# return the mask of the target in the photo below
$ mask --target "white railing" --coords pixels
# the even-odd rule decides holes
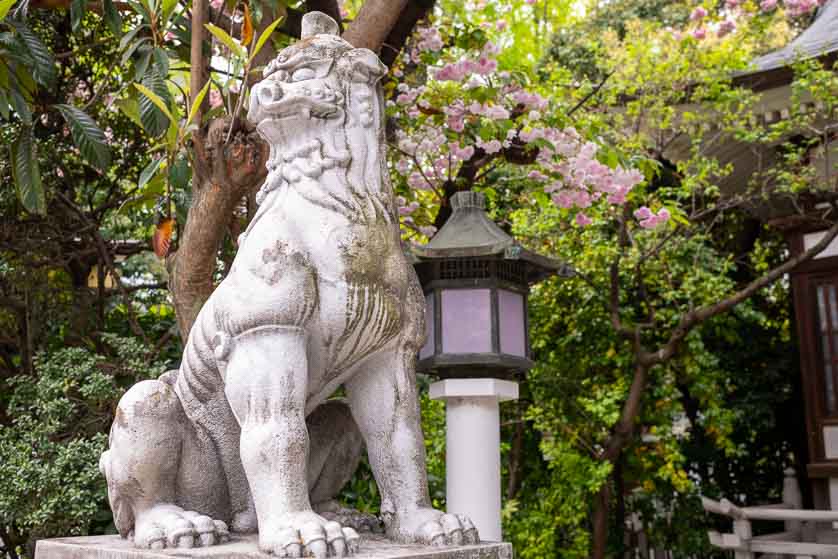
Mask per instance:
[[[819,557],[838,557],[838,544],[818,543],[825,532],[832,532],[831,527],[838,523],[838,511],[826,510],[804,510],[800,508],[802,501],[798,485],[793,470],[787,470],[783,493],[783,503],[772,505],[745,507],[738,507],[726,499],[718,501],[702,497],[702,503],[705,511],[729,517],[733,520],[733,533],[707,532],[711,544],[722,549],[734,551],[735,559],[753,559],[759,554],[764,558],[775,556],[793,556],[799,559]],[[757,536],[753,536],[751,523],[756,520],[771,521],[781,521],[785,523],[783,532]],[[829,527],[826,531],[819,530],[819,525]]]

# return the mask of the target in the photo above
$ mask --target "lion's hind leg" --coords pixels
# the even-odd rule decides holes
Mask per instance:
[[[178,503],[182,465],[189,467],[184,455],[193,445],[189,439],[194,433],[184,414],[179,400],[169,384],[158,379],[137,383],[120,400],[110,435],[110,448],[102,457],[99,465],[107,479],[109,499],[117,528],[122,536],[132,538],[136,547],[159,549],[167,547],[192,547],[198,545],[211,545],[227,538],[227,524],[195,511],[184,510]]]

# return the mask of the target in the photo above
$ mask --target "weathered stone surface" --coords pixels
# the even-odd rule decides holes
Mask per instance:
[[[203,548],[161,550],[157,551],[135,549],[128,540],[112,535],[110,536],[72,537],[42,540],[38,541],[35,559],[170,559],[174,557],[197,559],[267,559],[269,556],[258,551],[255,535],[237,537],[225,544]],[[513,555],[511,544],[505,543],[484,542],[476,545],[443,547],[431,547],[415,544],[398,544],[381,537],[365,536],[354,559],[512,559]]]
[[[251,92],[248,116],[270,147],[267,178],[257,197],[260,207],[240,240],[230,271],[202,307],[187,340],[180,369],[133,386],[120,401],[100,468],[106,477],[115,526],[128,545],[150,550],[177,549],[176,554],[204,553],[233,534],[259,531],[258,548],[279,557],[342,557],[355,551],[359,537],[334,500],[357,466],[364,443],[382,498],[381,511],[387,534],[393,541],[430,544],[478,542],[478,534],[469,518],[432,509],[429,497],[415,373],[415,358],[425,339],[424,298],[418,280],[402,249],[394,196],[386,168],[383,99],[379,81],[387,69],[371,50],[356,48],[337,35],[338,25],[326,15],[310,11],[302,19],[303,38],[281,51]],[[330,399],[339,387],[345,388],[346,401]]]

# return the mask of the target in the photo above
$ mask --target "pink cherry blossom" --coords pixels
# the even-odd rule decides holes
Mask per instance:
[[[408,185],[412,188],[419,190],[426,190],[430,188],[430,186],[421,173],[415,171],[410,174],[408,178]]]
[[[447,120],[447,124],[450,129],[455,132],[463,132],[464,128],[464,118],[461,116],[449,116]]]
[[[699,21],[703,19],[703,18],[707,16],[707,10],[700,6],[699,6],[694,9],[690,15],[690,21]]]
[[[541,181],[547,180],[549,177],[541,172],[537,170],[532,170],[527,174],[527,178],[534,180]]]
[[[419,40],[416,47],[421,51],[427,51],[438,52],[443,48],[444,43],[437,28],[435,27],[420,27],[417,31],[419,36]]]
[[[497,55],[500,51],[500,47],[495,43],[491,41],[487,41],[484,45],[481,51],[481,56],[487,57],[491,57]]]
[[[784,0],[785,6],[789,15],[793,17],[798,17],[811,12],[818,7],[818,0]]]
[[[559,192],[552,195],[552,200],[555,205],[561,208],[566,209],[573,207],[573,200],[570,195],[566,192]]]
[[[699,27],[692,31],[691,36],[697,40],[703,40],[706,36],[706,29],[703,27]]]
[[[671,216],[669,211],[665,208],[661,208],[656,214],[646,206],[642,206],[634,211],[634,215],[642,228],[648,229],[652,229],[668,221]]]
[[[224,0],[210,0],[210,6],[215,10],[220,10],[224,4]]]
[[[506,20],[502,19],[501,19],[496,22],[495,26],[498,31],[505,31],[508,25]]]
[[[483,111],[483,115],[493,120],[499,120],[508,119],[510,115],[509,111],[503,107],[499,105],[495,105],[489,106],[484,105]]]
[[[520,90],[512,94],[512,98],[515,103],[522,104],[538,110],[543,110],[548,106],[548,101],[536,93],[531,93],[524,90]]]
[[[482,57],[478,60],[477,65],[476,72],[481,75],[486,75],[490,74],[496,70],[497,66],[497,61],[486,57]]]
[[[652,211],[646,206],[642,206],[633,212],[634,217],[639,220],[645,220],[650,218],[654,215]]]
[[[403,158],[397,162],[396,167],[397,171],[403,176],[407,174],[410,168],[410,163],[407,159]]]
[[[430,225],[426,225],[428,226],[423,226],[419,227],[420,232],[425,236],[429,238],[433,237],[437,230],[436,226]]]
[[[576,214],[575,221],[577,225],[581,227],[585,227],[591,224],[592,220],[588,216],[581,212]]]
[[[717,31],[717,36],[721,38],[735,31],[736,27],[736,23],[731,19],[726,19],[720,23],[719,27]]]
[[[777,8],[778,0],[762,0],[759,5],[761,10],[764,12],[770,12]]]
[[[498,152],[502,149],[502,145],[500,141],[496,139],[493,139],[487,142],[483,142],[482,140],[478,139],[476,143],[477,147],[478,147],[488,154],[493,154]]]
[[[470,159],[473,155],[475,151],[474,146],[467,146],[462,148],[456,143],[452,143],[449,147],[451,155],[456,159],[461,161]]]

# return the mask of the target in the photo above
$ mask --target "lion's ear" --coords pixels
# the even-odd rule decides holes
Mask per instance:
[[[365,82],[370,84],[374,84],[387,73],[387,67],[381,62],[376,54],[370,50],[365,48],[358,48],[345,53],[341,58],[341,65],[346,76],[350,81],[357,82]]]

